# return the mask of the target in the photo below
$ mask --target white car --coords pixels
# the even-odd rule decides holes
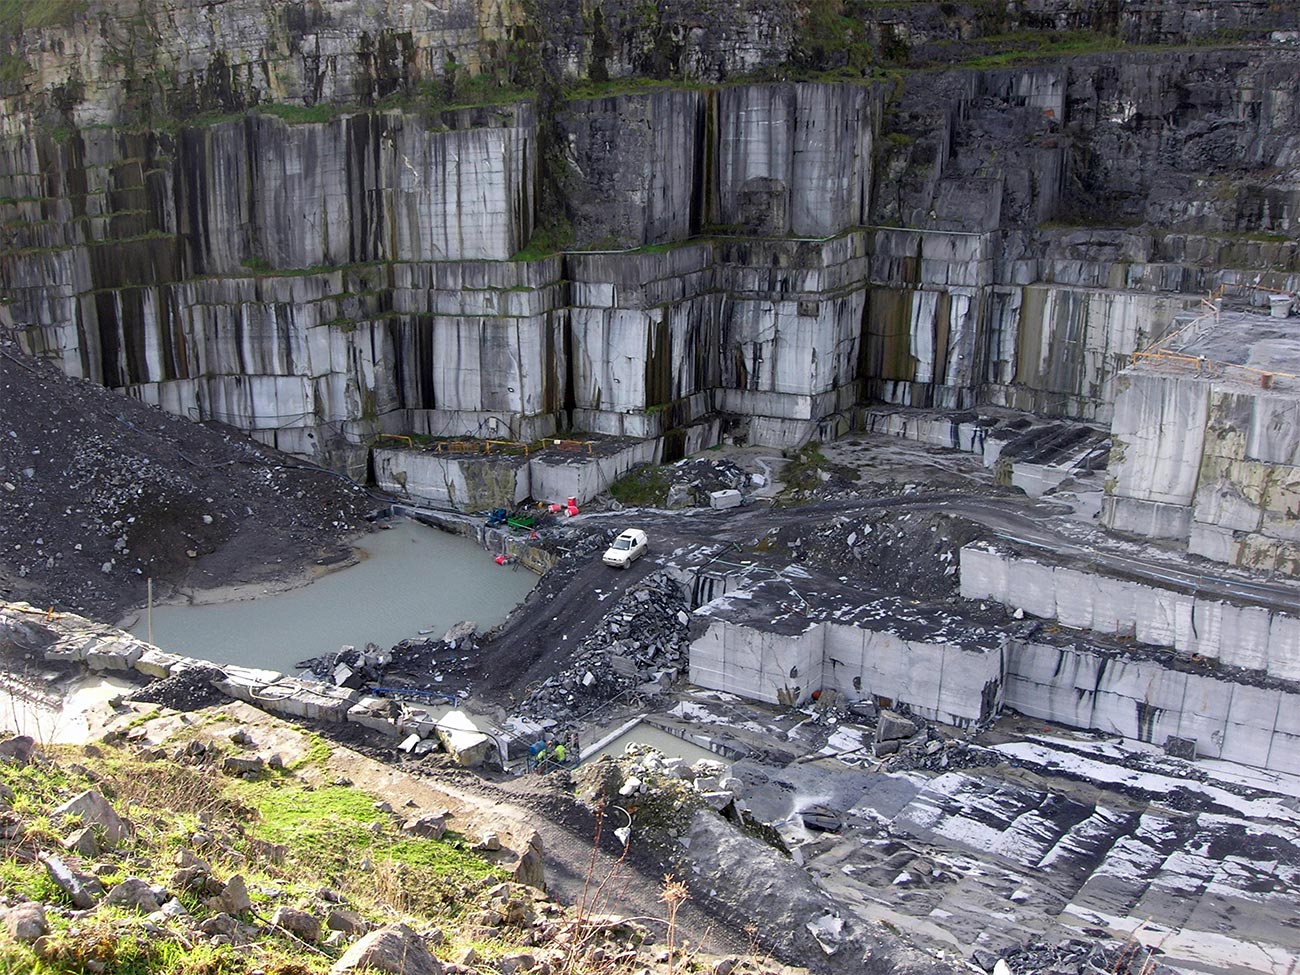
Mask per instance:
[[[619,568],[627,568],[648,549],[648,538],[644,531],[637,529],[627,529],[620,533],[614,540],[603,556],[602,561],[607,565]]]

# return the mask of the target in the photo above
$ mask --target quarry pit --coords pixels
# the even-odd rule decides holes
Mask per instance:
[[[653,24],[621,2],[480,11],[480,5],[195,4],[183,0],[128,17],[54,19],[0,31],[0,646],[15,729],[89,674],[117,681],[111,701],[86,699],[91,729],[116,733],[231,701],[299,721],[333,742],[516,811],[544,834],[553,891],[578,893],[593,808],[616,797],[629,808],[627,913],[656,911],[646,892],[667,871],[687,879],[693,935],[733,949],[756,922],[764,951],[816,972],[1272,972],[1300,972],[1300,319],[1300,25],[1284,3],[1167,1],[1144,4],[665,4]],[[113,627],[151,600],[217,600],[335,577],[396,516],[468,537],[489,598],[520,603],[498,626],[434,628],[281,668],[212,653],[201,662]],[[586,766],[527,776],[526,747],[546,734],[578,734]],[[628,527],[647,532],[650,552],[620,571],[600,562],[609,539]],[[641,722],[662,747],[597,761],[601,746]],[[534,572],[536,586],[492,586]],[[661,754],[687,741],[692,762]]]

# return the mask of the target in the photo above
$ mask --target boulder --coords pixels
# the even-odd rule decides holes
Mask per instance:
[[[526,851],[521,855],[512,875],[514,881],[539,889],[544,889],[545,885],[544,854],[542,836],[535,832],[530,836]]]
[[[0,742],[0,759],[13,762],[17,764],[27,764],[34,748],[34,739],[26,735],[18,735]]]
[[[881,742],[907,739],[916,733],[917,727],[914,722],[893,711],[887,710],[881,710],[876,731],[876,741]]]
[[[142,913],[152,913],[161,909],[161,902],[156,891],[142,879],[132,877],[124,880],[112,887],[105,898],[104,904],[136,909]]]
[[[374,931],[364,936],[345,953],[330,969],[331,975],[367,970],[395,975],[442,975],[443,967],[429,951],[424,942],[413,930],[402,923]]]
[[[313,943],[319,940],[321,929],[321,923],[316,917],[305,911],[286,906],[281,906],[276,909],[271,919],[272,924],[285,930],[304,941]]]
[[[62,844],[65,850],[76,853],[84,857],[92,858],[98,855],[101,850],[100,843],[93,828],[84,827],[74,831],[65,838]]]
[[[259,757],[227,756],[222,763],[222,770],[228,774],[243,776],[255,776],[261,773],[265,767],[265,762]]]
[[[173,872],[170,882],[171,887],[206,897],[213,897],[223,892],[224,886],[220,881],[213,877],[206,865],[195,865],[182,867]]]
[[[11,937],[18,941],[30,943],[47,934],[49,929],[43,905],[38,902],[30,901],[16,905],[4,913],[3,920],[5,928]]]
[[[75,907],[85,910],[94,906],[98,898],[103,895],[103,888],[95,878],[85,876],[73,870],[57,856],[42,853],[39,857],[46,867],[47,873],[56,886],[66,894]]]
[[[343,908],[335,908],[328,913],[325,924],[329,930],[351,935],[360,935],[366,933],[370,926],[361,915],[354,911]]]
[[[227,913],[218,913],[200,922],[199,931],[205,934],[232,936],[238,931],[240,926],[238,921]]]
[[[435,839],[441,839],[447,830],[447,818],[445,814],[427,814],[407,819],[402,826],[402,831],[421,837]]]
[[[166,919],[188,917],[189,913],[180,900],[173,897],[164,902],[160,907],[159,914]]]
[[[468,946],[459,953],[456,958],[456,964],[463,967],[471,967],[478,964],[481,957],[476,949],[472,946]]]
[[[251,901],[244,881],[241,875],[234,875],[227,883],[221,893],[209,899],[206,904],[212,911],[233,914],[245,912],[251,909]]]
[[[74,816],[80,818],[82,826],[96,828],[105,845],[112,847],[129,837],[130,825],[117,814],[110,803],[102,795],[92,790],[87,790],[55,809],[51,814],[51,818],[55,820]]]

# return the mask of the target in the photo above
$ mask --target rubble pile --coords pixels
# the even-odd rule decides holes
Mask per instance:
[[[940,514],[882,510],[863,517],[842,517],[812,526],[788,526],[775,533],[773,539],[805,563],[843,573],[882,591],[903,592],[918,598],[951,599],[959,596],[959,549],[984,535],[984,529],[972,522]]]
[[[820,727],[821,734],[812,747],[822,746],[822,755],[832,755],[846,765],[895,773],[918,771],[938,772],[998,765],[1006,761],[996,750],[974,745],[971,740],[981,729],[968,729],[964,739],[952,737],[953,728],[934,723],[914,713],[905,705],[892,709],[883,709],[866,700],[847,702],[834,691],[823,691],[805,712],[809,717],[803,728]]]
[[[732,776],[726,763],[704,759],[690,763],[679,757],[667,757],[653,747],[638,743],[630,743],[620,758],[605,756],[580,768],[575,774],[578,796],[594,805],[606,800],[626,810],[631,818],[628,828],[638,836],[638,843],[661,847],[674,860],[682,854],[676,839],[683,834],[697,810],[708,808],[737,820],[743,815],[743,802],[736,797],[744,789],[741,780]]]
[[[1150,951],[1133,941],[1120,945],[1099,940],[1068,939],[1055,944],[1032,941],[1008,951],[997,953],[977,948],[973,953],[973,960],[987,972],[1008,970],[1016,975],[1023,973],[1037,975],[1092,975],[1097,972],[1119,975],[1170,975],[1174,970],[1160,963]]]
[[[373,643],[368,643],[363,651],[354,646],[344,645],[339,650],[297,662],[296,666],[310,673],[313,677],[336,685],[355,689],[380,680],[384,668],[394,656]]]
[[[688,458],[677,462],[664,470],[669,484],[664,507],[677,508],[696,506],[710,507],[710,495],[719,491],[738,491],[746,494],[751,485],[751,475],[732,461],[705,458]]]
[[[181,711],[190,711],[226,702],[228,698],[214,683],[224,678],[225,672],[215,667],[195,666],[176,670],[170,676],[155,680],[130,695],[130,700],[139,703],[155,704]]]
[[[441,639],[404,639],[388,650],[369,642],[363,651],[346,644],[336,651],[301,661],[296,664],[317,679],[352,691],[375,685],[454,696],[466,688],[470,673],[478,666],[474,656],[477,625],[471,621],[463,621],[448,629]]]
[[[632,691],[649,696],[666,690],[688,661],[689,641],[687,635],[689,615],[685,596],[678,585],[658,572],[624,595],[613,610],[603,618],[597,630],[582,641],[567,668],[551,676],[527,696],[518,712],[532,717],[572,719],[576,715]]]
[[[48,363],[27,357],[0,331],[0,528],[0,598],[107,618],[145,602],[146,579],[152,577],[159,597],[179,585],[214,586],[284,576],[308,565],[345,557],[347,539],[364,528],[373,503],[363,490],[219,426],[200,424],[166,413],[98,385],[70,378]]]

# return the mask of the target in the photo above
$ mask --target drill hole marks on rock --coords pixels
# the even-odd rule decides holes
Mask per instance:
[[[297,662],[351,645],[361,648],[372,642],[386,648],[424,631],[440,634],[460,620],[473,619],[482,631],[501,621],[534,587],[537,576],[500,567],[473,541],[406,520],[397,520],[391,530],[369,535],[358,546],[360,562],[328,573],[309,584],[279,592],[227,590],[190,594],[191,602],[153,607],[153,642],[162,649],[223,664],[236,664],[295,673]],[[130,631],[146,639],[144,611]]]

